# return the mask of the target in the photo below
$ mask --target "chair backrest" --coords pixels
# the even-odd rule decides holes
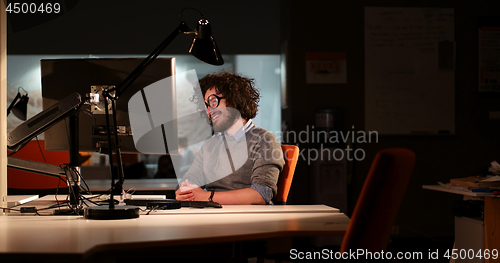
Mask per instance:
[[[287,199],[289,191],[291,186],[296,165],[298,160],[299,150],[298,146],[290,145],[281,145],[285,162],[285,164],[279,176],[277,187],[278,187],[277,195],[273,199],[273,204],[286,204]]]
[[[349,250],[362,249],[372,252],[379,252],[386,249],[388,244],[393,226],[411,175],[415,159],[415,154],[410,150],[402,148],[391,148],[382,150],[378,152],[373,162],[355,207],[340,249],[341,252],[348,252]]]
[[[6,173],[8,174],[7,185],[9,189],[52,189],[63,188],[67,188],[66,183],[61,181],[57,178],[19,170],[8,168]],[[40,148],[36,140],[32,140],[18,152],[13,155],[12,157],[44,163],[44,157],[48,164],[58,165],[69,162],[69,153],[64,151],[46,151],[45,149],[43,140],[39,140]],[[42,151],[39,151],[41,147]]]

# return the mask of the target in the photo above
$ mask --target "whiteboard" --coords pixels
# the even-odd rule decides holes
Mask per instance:
[[[370,131],[376,131],[380,134],[394,135],[409,134],[455,134],[455,96],[454,92],[455,80],[454,10],[450,8],[408,8],[386,7],[365,7],[365,130]]]

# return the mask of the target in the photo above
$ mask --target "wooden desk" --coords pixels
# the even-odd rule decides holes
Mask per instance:
[[[54,260],[61,259],[75,261],[83,261],[95,259],[96,255],[119,253],[140,253],[147,248],[156,248],[162,251],[171,246],[176,250],[176,246],[207,245],[225,242],[236,242],[296,236],[343,236],[350,219],[336,209],[321,205],[319,206],[225,206],[221,209],[207,209],[183,208],[179,210],[162,211],[140,216],[140,218],[127,220],[87,220],[80,216],[24,216],[20,214],[0,217],[0,259],[35,259],[41,256],[47,256]]]
[[[495,248],[500,250],[500,235],[499,231],[500,219],[500,199],[498,196],[494,197],[490,196],[486,196],[484,199],[484,220],[485,248]],[[485,260],[485,262],[500,262],[500,257],[496,260]]]
[[[495,195],[492,193],[481,193],[468,191],[454,190],[443,187],[439,185],[423,185],[423,188],[426,189],[450,193],[463,195],[465,197],[472,197],[479,198],[484,200],[484,249],[496,249],[500,250],[500,231],[495,231],[500,223],[500,200],[500,196]],[[485,262],[500,262],[500,257],[495,260],[491,259],[485,259]]]
[[[470,191],[458,190],[451,189],[438,185],[423,185],[422,188],[425,189],[439,191],[448,193],[459,194],[465,196],[473,197],[477,197],[494,196],[494,194],[493,193],[475,192]]]

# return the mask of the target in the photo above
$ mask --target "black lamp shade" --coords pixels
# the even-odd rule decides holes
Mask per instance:
[[[201,60],[209,64],[216,65],[223,65],[224,63],[223,59],[213,38],[211,30],[211,26],[207,19],[202,19],[198,21],[197,33],[193,40],[189,49],[189,53]]]
[[[12,112],[15,116],[21,120],[26,121],[27,117],[27,106],[29,99],[30,98],[26,95],[25,95],[21,97],[18,103],[12,108]]]

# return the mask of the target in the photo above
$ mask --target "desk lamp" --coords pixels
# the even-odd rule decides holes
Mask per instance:
[[[102,100],[105,110],[107,131],[117,131],[116,118],[116,101],[123,93],[135,80],[180,33],[189,34],[194,34],[194,37],[189,48],[188,52],[197,58],[209,64],[216,65],[223,65],[224,62],[211,33],[211,26],[208,20],[197,10],[193,8],[185,8],[180,12],[179,17],[180,23],[176,29],[136,68],[118,85],[103,87],[102,91]],[[139,217],[139,208],[135,206],[115,206],[113,196],[115,192],[121,193],[124,180],[122,161],[118,137],[114,132],[107,132],[108,140],[108,153],[112,176],[111,185],[111,189],[109,206],[97,206],[84,208],[84,217],[88,219],[127,219]],[[182,12],[188,9],[196,10],[203,17],[198,21],[197,30],[190,30],[184,21],[182,21]],[[113,169],[113,152],[116,155],[117,169]],[[101,99],[97,99],[91,102],[98,103]],[[112,143],[112,134],[114,138],[114,146]],[[113,122],[111,125],[110,116]],[[116,177],[119,180],[115,183]]]
[[[20,87],[19,86],[18,91],[18,92],[15,97],[11,104],[9,106],[7,110],[7,116],[9,115],[11,111],[13,112],[15,116],[19,118],[21,120],[26,121],[27,117],[27,106],[29,99],[28,94],[24,88]],[[22,89],[25,93],[25,95],[21,96],[20,90]]]

